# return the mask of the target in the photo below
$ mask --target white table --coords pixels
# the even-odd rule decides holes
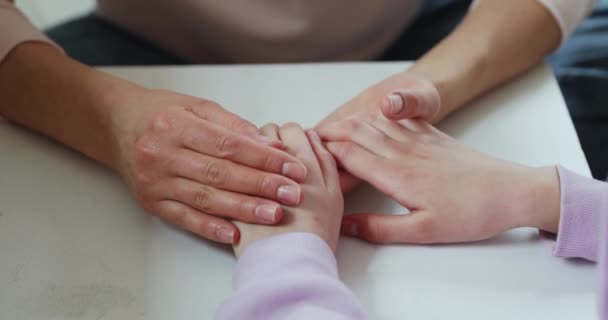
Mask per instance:
[[[0,126],[0,319],[173,319],[210,319],[217,305],[231,292],[231,274],[235,259],[230,251],[182,232],[147,215],[139,209],[116,176],[85,158],[43,138],[3,122]],[[551,257],[552,240],[540,237],[534,229],[518,229],[488,241],[469,244],[434,246],[399,245],[378,247],[352,239],[343,239],[338,254],[341,276],[363,301],[373,319],[595,319],[595,274],[593,265]],[[369,84],[403,68],[399,63],[349,64],[128,68],[109,68],[107,72],[153,87],[164,88],[210,98],[256,123],[296,121],[310,127],[337,106]],[[540,67],[515,82],[477,101],[470,107],[446,120],[440,127],[461,141],[496,156],[532,165],[546,165],[558,162],[584,175],[590,174],[557,85],[547,67]],[[393,213],[403,211],[400,207],[365,186],[346,199],[348,210],[378,209]]]

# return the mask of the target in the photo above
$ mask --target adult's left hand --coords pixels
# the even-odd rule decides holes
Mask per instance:
[[[370,115],[383,114],[390,119],[419,118],[430,120],[439,112],[441,104],[438,91],[432,82],[421,76],[405,71],[393,75],[367,88],[358,95],[344,104],[319,123],[316,128],[322,131],[331,125],[356,113],[362,113]],[[341,187],[344,192],[348,191],[358,184],[359,180],[345,172],[340,170]]]
[[[342,228],[344,234],[360,237],[374,243],[439,243],[475,241],[490,238],[504,231],[518,227],[534,227],[551,232],[556,232],[559,224],[560,194],[557,172],[553,167],[533,168],[490,157],[480,153],[456,141],[422,120],[410,120],[392,121],[381,115],[358,114],[317,131],[327,141],[326,146],[345,170],[357,177],[368,182],[407,208],[411,213],[403,215],[387,215],[376,213],[364,213],[351,215],[344,218]]]

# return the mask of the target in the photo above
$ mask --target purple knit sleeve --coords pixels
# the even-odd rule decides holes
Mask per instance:
[[[225,300],[216,313],[216,319],[221,320],[235,319],[262,320],[271,320],[288,319],[292,320],[329,319],[341,320],[352,319],[367,319],[362,307],[352,292],[339,280],[335,257],[324,241],[314,234],[306,233],[290,233],[258,241],[249,246],[237,264],[233,279],[234,293]]]
[[[608,183],[603,182],[580,176],[562,167],[558,167],[561,189],[561,215],[557,241],[554,251],[555,256],[568,258],[577,257],[593,261],[599,261],[598,310],[600,320],[608,320]]]
[[[561,199],[561,213],[556,245],[554,249],[554,255],[558,257],[569,258],[577,257],[593,261],[597,261],[598,257],[598,247],[600,243],[600,218],[606,211],[604,200],[608,193],[608,184],[578,175],[562,167],[558,166],[558,171],[560,179]]]

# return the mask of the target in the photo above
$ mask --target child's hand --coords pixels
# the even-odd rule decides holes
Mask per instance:
[[[312,130],[305,132],[298,124],[287,124],[280,128],[274,125],[269,125],[262,129],[263,133],[273,138],[280,139],[285,147],[287,152],[300,160],[307,168],[307,178],[301,183],[303,202],[299,207],[283,207],[284,216],[279,225],[270,226],[251,224],[240,222],[234,222],[240,230],[241,234],[239,243],[234,245],[235,255],[240,256],[247,247],[255,241],[281,234],[293,232],[309,232],[317,235],[325,241],[334,252],[337,246],[341,221],[343,212],[343,201],[336,164],[331,154],[325,149],[316,133]]]
[[[408,215],[387,215],[372,213],[350,215],[344,219],[343,232],[376,243],[441,243],[475,241],[487,239],[507,230],[519,227],[534,227],[551,232],[556,232],[559,224],[560,192],[557,173],[554,167],[533,168],[490,157],[460,143],[441,132],[423,120],[412,120],[392,121],[381,115],[372,116],[361,113],[319,131],[322,137],[329,141],[326,146],[347,171],[369,183],[411,211]]]

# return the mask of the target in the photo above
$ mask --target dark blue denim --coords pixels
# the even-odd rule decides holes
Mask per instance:
[[[582,23],[564,46],[554,54],[547,59],[553,67],[577,131],[581,143],[594,177],[605,181],[608,171],[608,0],[599,0],[597,5],[592,14]]]

